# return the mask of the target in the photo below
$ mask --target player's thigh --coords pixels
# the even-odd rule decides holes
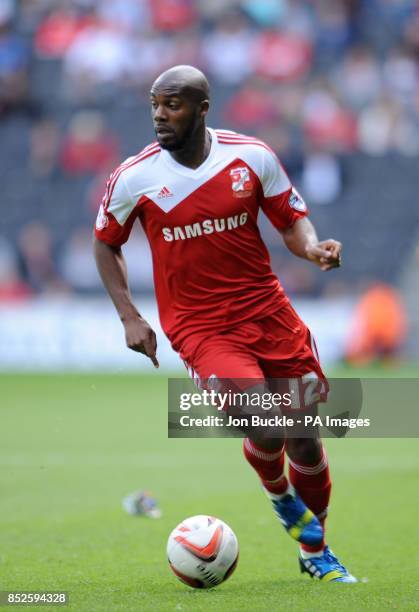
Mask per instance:
[[[242,346],[234,339],[225,335],[220,335],[202,342],[192,356],[189,362],[185,361],[190,375],[199,387],[209,390],[214,390],[219,393],[228,394],[228,399],[224,405],[226,415],[233,417],[241,423],[239,429],[254,440],[265,440],[273,437],[276,441],[283,436],[276,426],[272,429],[253,427],[252,422],[252,415],[265,412],[261,407],[269,392],[264,375],[256,358],[247,346]]]
[[[270,343],[269,350],[263,345],[263,351],[259,356],[259,361],[266,378],[268,387],[271,393],[280,394],[284,399],[281,410],[284,416],[292,418],[294,425],[286,430],[287,448],[290,458],[309,461],[316,460],[319,453],[319,431],[315,421],[318,411],[318,403],[327,399],[328,384],[320,364],[314,339],[310,331],[290,305],[262,321],[264,336]]]
[[[321,367],[314,338],[309,329],[290,305],[261,321],[266,337],[269,341],[269,346],[263,345],[262,350],[258,354],[259,363],[272,392],[290,393],[291,399],[291,410],[307,409],[320,401],[325,401],[327,394],[327,381]]]
[[[247,347],[239,345],[226,335],[220,334],[209,338],[202,340],[191,354],[185,359],[185,363],[191,375],[199,378],[203,380],[243,380],[243,385],[246,386],[246,381],[256,381],[264,384],[265,380],[264,374],[255,356],[249,351]]]

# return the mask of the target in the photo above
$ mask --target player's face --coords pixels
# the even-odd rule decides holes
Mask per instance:
[[[200,125],[202,121],[202,105],[181,94],[178,90],[160,90],[156,89],[151,92],[152,119],[158,142],[162,148],[171,151],[183,149]]]

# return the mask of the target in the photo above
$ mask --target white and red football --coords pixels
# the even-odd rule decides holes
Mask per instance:
[[[231,576],[237,564],[239,552],[238,540],[231,528],[223,521],[215,517],[203,515],[198,515],[185,519],[170,534],[167,546],[167,553],[170,566],[175,575],[184,583],[195,588],[211,588],[221,583]]]

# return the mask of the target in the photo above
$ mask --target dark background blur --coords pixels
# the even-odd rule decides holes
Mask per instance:
[[[149,85],[162,70],[177,63],[191,63],[206,71],[212,86],[212,108],[208,124],[259,136],[274,148],[308,204],[321,238],[334,237],[344,242],[344,265],[339,274],[325,275],[286,253],[275,230],[262,218],[261,225],[273,259],[273,267],[291,296],[356,296],[377,280],[399,288],[408,301],[414,300],[419,254],[418,158],[419,154],[419,2],[412,0],[110,0],[0,0],[0,175],[2,188],[0,246],[0,300],[7,301],[48,294],[94,293],[102,290],[91,254],[91,229],[108,175],[115,166],[153,140],[148,103]],[[125,249],[134,291],[153,293],[148,246],[139,227]]]

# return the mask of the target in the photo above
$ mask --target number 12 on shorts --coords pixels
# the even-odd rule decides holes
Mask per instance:
[[[306,410],[327,399],[328,387],[327,381],[319,378],[317,374],[313,371],[306,374],[298,378],[293,378],[288,381],[291,400],[290,406],[287,408],[290,410]]]

